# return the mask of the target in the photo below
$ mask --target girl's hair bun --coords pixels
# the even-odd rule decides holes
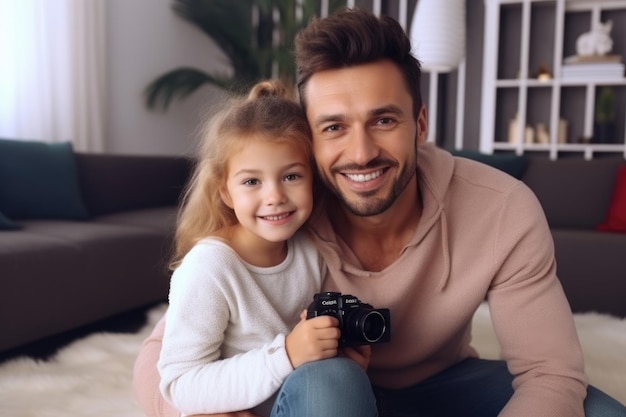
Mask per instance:
[[[273,97],[287,98],[287,90],[282,82],[275,80],[265,80],[257,83],[251,90],[248,96],[248,100],[252,100],[260,98]]]

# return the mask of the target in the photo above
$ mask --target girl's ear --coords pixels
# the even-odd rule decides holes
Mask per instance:
[[[233,206],[231,197],[225,185],[219,188],[219,194],[225,205],[232,209],[233,209]]]

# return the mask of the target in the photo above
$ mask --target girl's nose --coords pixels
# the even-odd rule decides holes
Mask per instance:
[[[265,196],[266,203],[269,205],[275,205],[282,204],[286,202],[286,194],[282,185],[283,184],[268,184],[267,192]]]

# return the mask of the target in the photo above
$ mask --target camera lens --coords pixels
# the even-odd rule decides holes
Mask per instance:
[[[384,316],[379,312],[375,310],[371,310],[359,315],[356,322],[356,329],[360,338],[369,343],[374,343],[380,340],[385,335],[386,327],[386,321]]]

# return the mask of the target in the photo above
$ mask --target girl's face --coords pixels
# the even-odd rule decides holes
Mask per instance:
[[[297,143],[289,142],[279,143],[253,139],[230,157],[225,187],[220,192],[225,203],[233,209],[242,229],[249,234],[270,242],[282,242],[292,236],[309,217],[313,206],[312,191],[313,175],[307,154]]]

